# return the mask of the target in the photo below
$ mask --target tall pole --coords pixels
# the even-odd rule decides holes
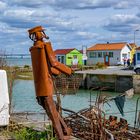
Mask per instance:
[[[136,32],[140,30],[138,29],[136,30],[134,30],[134,44],[136,48],[135,42],[136,34]]]

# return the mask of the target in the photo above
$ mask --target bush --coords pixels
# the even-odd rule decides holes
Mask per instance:
[[[25,68],[29,69],[31,67],[28,65],[24,65],[24,69]]]
[[[99,62],[96,64],[97,68],[102,68],[100,69],[105,68],[106,68],[106,65],[103,63]]]

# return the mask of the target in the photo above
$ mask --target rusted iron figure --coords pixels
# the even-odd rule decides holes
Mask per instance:
[[[51,43],[49,42],[45,42],[44,39],[49,39],[49,37],[44,33],[44,29],[40,26],[38,26],[29,30],[28,29],[30,39],[35,42],[34,43],[33,46],[30,48],[32,63],[34,79],[36,95],[38,102],[41,106],[45,109],[48,116],[52,121],[54,129],[56,133],[58,139],[61,140],[69,139],[71,133],[71,129],[69,128],[68,128],[63,119],[60,115],[56,109],[56,106],[53,100],[53,96],[54,88],[52,76],[54,75],[58,75],[61,73],[63,73],[67,75],[71,75],[72,74],[72,70],[68,67],[61,63],[56,60],[55,55],[51,46]]]

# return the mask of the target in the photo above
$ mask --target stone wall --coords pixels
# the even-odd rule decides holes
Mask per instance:
[[[133,88],[133,77],[131,76],[116,76],[116,92],[121,92],[122,93],[132,88]]]
[[[116,80],[115,76],[111,75],[112,76],[108,75],[100,75],[88,74],[84,74],[83,77],[82,85],[81,86],[86,89],[88,89],[98,87],[107,87],[112,89],[115,88],[115,78]]]
[[[135,94],[136,92],[137,94],[140,90],[140,76],[137,76],[133,78],[132,76],[112,75],[100,75],[88,74],[84,74],[83,76],[83,80],[81,86],[86,89],[88,89],[96,87],[106,87],[110,90],[111,90],[122,93],[134,87],[132,86],[134,85]]]
[[[136,94],[140,94],[140,75],[133,75],[133,87]]]

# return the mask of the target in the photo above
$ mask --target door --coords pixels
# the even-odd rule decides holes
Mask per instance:
[[[109,55],[105,55],[104,58],[104,64],[107,66],[111,65],[110,64],[110,60]]]

